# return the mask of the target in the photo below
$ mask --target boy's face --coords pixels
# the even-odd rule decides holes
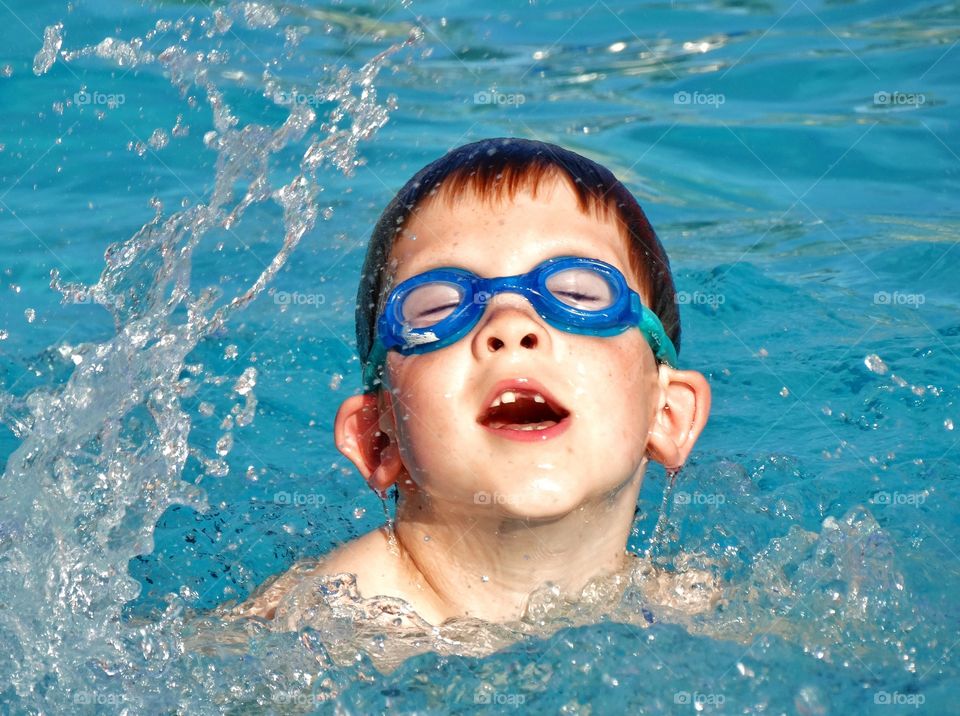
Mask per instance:
[[[630,481],[643,468],[647,436],[662,395],[654,355],[639,330],[631,329],[612,337],[578,335],[556,329],[543,320],[522,295],[501,292],[492,298],[478,324],[460,341],[432,352],[408,356],[388,351],[386,377],[391,390],[381,427],[397,440],[402,460],[414,483],[434,500],[468,511],[495,508],[506,514],[540,520],[565,514],[585,503],[598,502]],[[544,179],[535,198],[522,189],[512,201],[483,203],[469,191],[450,204],[442,197],[424,204],[410,219],[391,251],[393,285],[430,269],[448,266],[462,267],[486,278],[525,273],[547,258],[569,255],[600,259],[619,268],[635,291],[641,289],[629,268],[628,250],[616,224],[579,211],[575,195],[565,181]],[[499,382],[533,380],[569,413],[559,429],[519,436],[485,426],[482,421]]]

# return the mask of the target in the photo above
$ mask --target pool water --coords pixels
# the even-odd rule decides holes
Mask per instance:
[[[700,0],[501,3],[489,8],[446,2],[197,5],[81,0],[2,4],[0,156],[0,448],[6,464],[0,494],[0,701],[10,713],[418,712],[671,713],[948,713],[957,711],[960,533],[957,525],[960,328],[958,228],[960,6],[953,2]],[[694,616],[619,590],[609,616],[541,599],[531,632],[518,640],[476,623],[445,644],[319,620],[287,633],[197,617],[227,600],[241,599],[266,578],[383,524],[382,504],[332,445],[332,415],[361,382],[353,332],[353,299],[367,237],[383,206],[415,169],[464,141],[505,134],[556,142],[607,164],[636,193],[672,258],[683,320],[682,365],[705,373],[714,391],[711,421],[666,499],[666,517],[657,529],[666,480],[660,468],[647,474],[631,548],[666,574],[706,573],[722,585],[723,599]],[[377,650],[408,649],[390,668],[378,668]]]

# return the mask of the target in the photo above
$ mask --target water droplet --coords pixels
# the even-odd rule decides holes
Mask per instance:
[[[148,141],[149,145],[155,150],[160,150],[167,146],[169,142],[169,137],[163,129],[158,128],[153,131]]]
[[[243,373],[236,382],[233,389],[240,395],[245,395],[250,392],[255,385],[257,380],[257,369],[251,366],[245,369]]]
[[[23,312],[28,322],[29,323],[33,323],[37,314],[33,308],[28,308]]]
[[[54,63],[58,52],[62,44],[62,37],[61,32],[63,27],[63,23],[58,23],[45,28],[43,44],[41,48],[34,57],[33,67],[33,71],[35,75],[39,76],[47,72]]]
[[[178,113],[174,126],[171,131],[172,137],[184,137],[189,135],[189,126],[183,124],[183,115]]]
[[[225,433],[218,441],[216,445],[216,453],[222,457],[227,455],[231,450],[233,446],[233,438],[232,433]]]
[[[272,6],[255,2],[245,2],[243,6],[244,20],[248,28],[254,29],[261,28],[269,28],[275,26],[279,21],[279,16],[277,10]]]
[[[779,391],[779,395],[782,397],[787,397],[789,394],[789,389],[785,386]]]
[[[954,424],[952,420],[953,419],[947,418],[944,422],[944,426],[946,430],[951,431],[954,429]]]
[[[335,373],[331,378],[329,384],[329,388],[334,391],[339,389],[341,385],[344,376],[339,373]]]
[[[867,368],[878,375],[883,375],[887,373],[889,369],[882,359],[877,354],[870,354],[864,358],[864,363]]]
[[[208,474],[214,477],[224,477],[229,474],[229,466],[224,460],[212,460],[205,465],[207,474]]]
[[[355,519],[360,519],[366,514],[366,509],[362,507],[356,507],[353,512]]]

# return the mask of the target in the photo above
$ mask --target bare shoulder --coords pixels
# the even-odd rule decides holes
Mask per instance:
[[[247,600],[233,608],[227,614],[228,618],[259,617],[265,619],[273,619],[278,605],[285,595],[302,580],[309,577],[350,573],[356,575],[358,588],[363,597],[368,597],[394,593],[399,571],[399,557],[391,553],[384,528],[377,528],[341,546],[318,561],[298,563],[285,572],[269,579],[254,591]]]
[[[356,574],[360,577],[360,572],[382,571],[396,560],[395,556],[390,554],[389,547],[389,538],[385,528],[381,527],[373,530],[343,545],[327,555],[318,566],[318,570],[313,573],[317,575],[335,574],[345,572]]]

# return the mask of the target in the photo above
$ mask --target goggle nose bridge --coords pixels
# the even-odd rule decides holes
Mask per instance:
[[[517,295],[525,299],[538,313],[537,299],[541,297],[540,293],[535,287],[528,285],[525,281],[525,274],[512,276],[478,280],[473,299],[475,303],[481,304],[485,306],[497,296],[504,293]]]

